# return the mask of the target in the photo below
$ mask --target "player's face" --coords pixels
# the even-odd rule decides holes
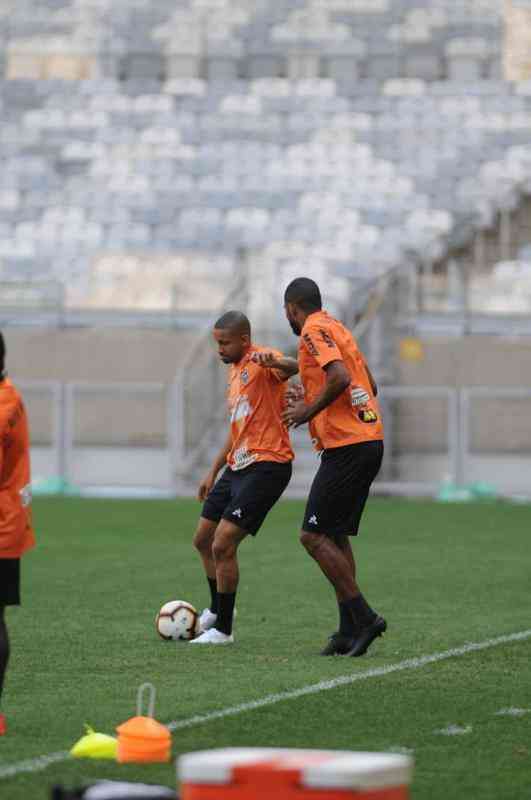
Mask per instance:
[[[285,310],[286,316],[292,330],[295,335],[300,336],[301,334],[302,328],[296,317],[296,312],[292,303],[285,303]]]
[[[226,364],[237,363],[242,359],[245,352],[250,343],[248,335],[243,335],[228,329],[214,329],[213,335],[216,342],[220,359]]]

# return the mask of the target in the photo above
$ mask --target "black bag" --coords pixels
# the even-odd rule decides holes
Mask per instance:
[[[79,789],[68,790],[61,786],[55,786],[51,793],[51,800],[179,800],[176,792],[166,787],[144,784],[115,781],[100,781],[92,785]]]

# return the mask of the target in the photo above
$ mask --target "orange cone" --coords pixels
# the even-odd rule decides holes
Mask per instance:
[[[167,762],[171,760],[171,735],[167,727],[153,719],[156,693],[155,687],[149,683],[145,683],[138,689],[137,704],[137,715],[117,727],[118,739],[117,760],[121,763],[144,763]],[[143,694],[146,689],[150,692],[150,699],[148,711],[148,716],[142,716]]]

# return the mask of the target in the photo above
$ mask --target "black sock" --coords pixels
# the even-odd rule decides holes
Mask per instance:
[[[356,632],[358,627],[355,620],[353,613],[349,605],[349,601],[344,602],[338,602],[339,614],[339,633],[343,636],[348,637],[353,636]]]
[[[374,611],[368,604],[361,593],[359,595],[345,602],[352,613],[355,621],[360,627],[367,627],[376,619],[377,615]]]
[[[0,606],[0,699],[1,697],[3,688],[4,680],[10,653],[9,648],[9,638],[4,616],[4,610],[3,606]]]
[[[215,578],[207,577],[208,582],[211,596],[210,611],[215,614],[219,613],[218,612],[218,601],[217,582]]]
[[[218,615],[215,627],[219,631],[228,635],[232,634],[232,624],[236,593],[224,593],[218,592]]]

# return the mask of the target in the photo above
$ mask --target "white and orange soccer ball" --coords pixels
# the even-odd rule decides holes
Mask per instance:
[[[199,615],[195,608],[188,602],[181,600],[174,600],[166,603],[162,606],[156,617],[156,628],[160,637],[165,640],[184,641],[194,639],[199,633]]]

